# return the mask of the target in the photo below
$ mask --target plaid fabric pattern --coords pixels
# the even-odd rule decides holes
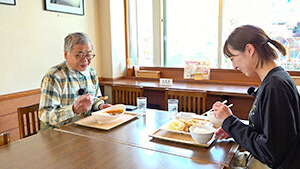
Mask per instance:
[[[99,105],[105,102],[99,99],[95,99],[92,107],[89,111],[82,113],[78,114],[74,114],[72,107],[76,100],[79,96],[77,91],[81,88],[85,88],[90,95],[98,98],[101,97],[101,93],[96,72],[93,68],[89,67],[86,71],[80,72],[73,69],[65,61],[58,65],[51,68],[46,74],[43,78],[41,84],[41,94],[39,116],[40,119],[43,124],[41,126],[41,130],[46,130],[46,128],[50,128],[61,126],[66,124],[77,120],[90,115],[91,111],[99,110]]]

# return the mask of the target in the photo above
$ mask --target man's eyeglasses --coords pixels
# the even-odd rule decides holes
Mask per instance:
[[[93,59],[96,55],[93,53],[79,53],[75,55],[74,55],[78,60],[82,60],[83,58],[87,58],[89,60]]]

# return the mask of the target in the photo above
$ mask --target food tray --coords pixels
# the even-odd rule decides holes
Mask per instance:
[[[113,122],[107,123],[98,123],[93,116],[89,116],[83,119],[76,121],[75,124],[82,126],[94,128],[105,130],[109,130],[120,125],[137,117],[138,115],[139,114],[126,112],[121,116],[122,117],[118,120]]]
[[[214,136],[208,143],[204,144],[199,144],[194,141],[190,134],[186,134],[169,131],[167,130],[159,129],[149,136],[151,137],[163,140],[165,140],[180,143],[192,145],[202,147],[209,147],[214,141]]]
[[[199,144],[194,141],[190,133],[188,132],[171,130],[167,129],[169,125],[173,119],[163,125],[152,134],[149,136],[151,137],[164,140],[175,142],[192,145],[203,147],[209,147],[214,141],[214,135],[212,138],[208,143],[204,144]],[[204,120],[205,122],[205,118],[200,120]]]

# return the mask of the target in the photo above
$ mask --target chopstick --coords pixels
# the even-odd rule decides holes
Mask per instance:
[[[87,91],[86,88],[80,88],[78,91],[78,95],[84,95],[89,93]],[[108,96],[104,96],[99,98],[98,97],[90,96],[94,99],[107,100],[108,98]]]
[[[202,114],[202,116],[206,115],[214,110],[212,108],[206,112]],[[227,100],[225,100],[221,103],[223,104],[227,103]]]
[[[108,96],[104,96],[99,98],[98,97],[90,96],[94,99],[97,99],[104,100],[104,101],[108,99]]]
[[[217,140],[224,134],[221,134],[219,135],[215,138],[213,140],[209,145],[210,148],[216,141],[217,143]]]
[[[231,104],[227,106],[229,108],[233,106],[233,104]]]
[[[202,114],[202,116],[206,115],[211,112],[213,112],[213,109],[211,109],[206,112]],[[227,100],[225,100],[221,103],[223,104],[227,103]],[[233,104],[231,104],[227,106],[229,108],[233,106]]]

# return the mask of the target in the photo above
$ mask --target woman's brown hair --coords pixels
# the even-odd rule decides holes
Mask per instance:
[[[262,68],[264,62],[268,62],[272,60],[277,60],[278,56],[277,52],[269,45],[269,43],[276,47],[285,57],[286,53],[286,50],[284,46],[280,43],[274,40],[270,39],[268,35],[260,28],[252,25],[245,25],[237,28],[232,32],[226,41],[224,45],[223,52],[227,57],[231,57],[232,55],[228,49],[229,44],[232,48],[241,52],[244,52],[246,44],[252,44],[257,52],[258,52],[259,58],[256,68],[258,67],[259,63],[260,63]]]

